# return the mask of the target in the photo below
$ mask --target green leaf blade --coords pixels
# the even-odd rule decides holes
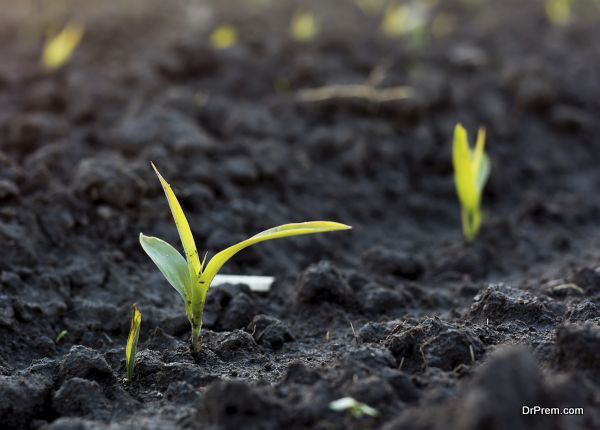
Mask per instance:
[[[214,277],[223,265],[238,252],[252,245],[269,240],[277,239],[287,237],[312,234],[351,229],[351,227],[347,225],[335,222],[325,221],[310,221],[312,222],[293,223],[281,225],[264,231],[257,234],[248,239],[238,243],[223,250],[218,253],[210,260],[202,274],[201,283],[205,294],[209,287]]]
[[[478,171],[477,182],[478,191],[480,195],[483,193],[483,189],[489,178],[491,171],[491,163],[489,157],[484,152],[480,167]]]
[[[190,279],[187,262],[177,250],[165,241],[155,237],[146,236],[140,233],[140,243],[145,252],[155,264],[169,283],[181,296],[186,304],[191,294],[192,283]]]
[[[133,377],[133,373],[135,366],[135,361],[137,352],[137,348],[142,318],[142,315],[135,303],[133,306],[133,312],[128,339],[126,346],[126,360],[127,380],[131,381]]]
[[[472,241],[478,233],[482,219],[480,206],[484,187],[491,173],[491,162],[485,151],[486,130],[482,126],[478,131],[475,147],[473,150],[469,145],[467,132],[461,124],[456,124],[453,141],[453,161],[456,189],[461,208],[461,217],[464,235],[468,241]]]
[[[459,200],[462,206],[470,209],[476,206],[476,190],[474,186],[473,175],[473,157],[471,149],[469,145],[467,132],[461,124],[457,124],[455,128],[453,143],[453,164],[454,168],[456,189]]]
[[[194,279],[201,273],[202,269],[194,239],[186,217],[177,198],[168,183],[159,172],[152,162],[152,166],[161,184],[167,198],[171,212],[183,246],[191,280]]]

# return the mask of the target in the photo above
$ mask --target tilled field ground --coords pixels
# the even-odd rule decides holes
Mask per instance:
[[[379,29],[379,20],[349,1],[281,2],[83,2],[72,13],[87,26],[82,44],[64,70],[48,74],[38,67],[40,15],[22,17],[26,3],[2,1],[0,18],[0,427],[4,429],[461,429],[600,429],[600,46],[597,33],[600,10],[592,1],[576,0],[573,22],[562,27],[549,24],[541,1],[430,1],[432,29],[425,38],[386,38]],[[187,213],[200,250],[212,253],[266,228],[288,222],[327,218],[353,225],[352,231],[269,242],[244,251],[224,267],[225,273],[274,275],[277,280],[268,294],[253,293],[244,285],[217,286],[210,291],[204,320],[203,351],[197,356],[190,352],[189,327],[180,299],[139,247],[139,231],[178,243],[178,235],[150,161],[154,162],[175,189]],[[462,239],[453,181],[450,141],[454,124],[461,120],[473,134],[479,124],[487,127],[492,174],[484,196],[485,224],[476,242],[469,244]],[[124,349],[133,302],[144,313],[135,380],[124,382]],[[322,28],[315,39],[301,44],[289,38],[289,19],[301,6],[315,11]],[[318,99],[310,89],[351,83],[378,87],[387,97],[343,97],[334,93]],[[329,410],[329,402],[348,395],[380,411],[377,418],[359,418]],[[236,26],[239,42],[227,50],[213,49],[207,34],[222,22]],[[522,407],[584,407],[584,415],[522,415]],[[390,97],[389,88],[410,87]]]

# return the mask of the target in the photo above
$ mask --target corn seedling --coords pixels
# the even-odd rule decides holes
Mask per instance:
[[[364,403],[358,401],[351,397],[346,397],[333,401],[329,405],[330,409],[337,412],[346,411],[354,418],[359,418],[365,416],[369,416],[374,417],[379,415],[379,412],[375,409],[369,406]]]
[[[387,0],[354,0],[354,2],[358,7],[365,15],[369,15],[371,16],[379,14],[385,6]]]
[[[484,128],[479,129],[474,150],[469,145],[467,132],[461,124],[457,124],[454,131],[453,146],[453,164],[456,190],[461,207],[461,216],[463,232],[466,239],[471,242],[478,233],[481,225],[482,217],[480,208],[483,189],[490,175],[491,165],[488,157],[484,150],[486,134]]]
[[[46,70],[54,70],[59,68],[66,64],[69,60],[82,39],[84,31],[84,27],[80,25],[71,23],[66,25],[60,32],[53,37],[47,39],[43,51],[41,59],[41,63]]]
[[[210,35],[210,39],[211,43],[215,48],[220,50],[227,49],[231,47],[236,44],[238,39],[238,35],[237,31],[233,26],[229,25],[221,25],[214,29]]]
[[[62,331],[61,330],[55,338],[54,341],[57,345],[68,333],[68,331],[67,330],[63,330]]]
[[[128,339],[126,347],[126,360],[127,380],[131,381],[133,377],[133,372],[135,367],[135,363],[137,351],[137,347],[142,317],[141,313],[134,303],[132,317]]]
[[[544,8],[546,16],[553,25],[560,26],[567,24],[571,20],[572,12],[572,8],[573,0],[545,0],[544,4]]]
[[[389,37],[394,38],[409,36],[414,46],[418,47],[422,45],[426,36],[426,27],[428,22],[430,11],[430,5],[425,2],[420,1],[416,2],[413,1],[405,4],[389,6],[386,10],[381,23],[381,29],[384,34]]]
[[[297,41],[304,42],[311,40],[317,35],[319,28],[314,14],[307,12],[297,12],[292,18],[290,25],[290,32],[293,39]]]
[[[159,173],[156,167],[152,164],[166,195],[183,247],[185,258],[172,246],[161,239],[140,234],[140,242],[142,247],[170,284],[180,295],[184,301],[185,311],[192,328],[192,344],[194,351],[199,351],[201,343],[201,331],[203,310],[207,292],[216,275],[223,265],[238,252],[250,246],[264,241],[286,237],[349,229],[349,226],[335,222],[319,221],[286,224],[266,230],[221,251],[216,254],[206,264],[206,258],[201,262],[188,222],[178,201],[170,186]]]

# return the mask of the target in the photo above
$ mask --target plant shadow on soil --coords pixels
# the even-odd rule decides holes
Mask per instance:
[[[36,63],[40,45],[23,35],[24,22],[15,5],[7,7],[0,26],[0,242],[0,421],[2,429],[388,429],[600,429],[600,222],[600,142],[597,28],[600,14],[590,1],[570,25],[552,27],[544,17],[542,1],[439,2],[434,12],[455,23],[453,31],[419,46],[381,35],[377,21],[349,2],[305,2],[326,24],[315,40],[301,44],[289,39],[287,23],[299,2],[274,2],[268,6],[240,2],[119,4],[94,2],[78,11],[88,30],[71,63],[57,73],[42,73]],[[205,312],[202,353],[190,354],[188,323],[179,299],[143,253],[137,241],[139,231],[179,243],[164,197],[148,163],[153,160],[174,187],[189,217],[199,248],[213,252],[270,226],[309,219],[330,219],[354,225],[353,231],[262,244],[242,252],[224,268],[226,272],[277,276],[271,292],[257,295],[241,284],[211,288]],[[472,131],[486,124],[493,169],[484,197],[485,225],[475,244],[463,242],[453,183],[449,138],[457,120]],[[341,83],[376,82],[381,87],[410,85],[411,97],[381,102],[336,97],[317,102],[298,98],[300,90]],[[134,382],[124,383],[124,347],[134,301],[144,314]],[[213,50],[206,37],[211,27],[225,21],[239,28],[240,42],[229,50]],[[379,410],[379,416],[359,418],[329,410],[328,402],[348,395]],[[585,415],[521,415],[522,406],[584,407]]]

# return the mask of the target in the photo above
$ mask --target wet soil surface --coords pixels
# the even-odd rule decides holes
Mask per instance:
[[[380,18],[361,11],[352,1],[301,3],[317,12],[322,28],[316,39],[302,43],[289,38],[288,22],[300,3],[230,2],[200,3],[134,2],[124,5],[87,2],[72,14],[86,23],[85,39],[68,66],[49,74],[39,69],[39,21],[23,19],[13,2],[2,1],[0,88],[0,424],[3,429],[475,429],[600,429],[600,79],[599,10],[590,2],[578,1],[574,21],[562,27],[549,24],[540,1],[439,1],[430,16],[436,31],[427,38],[388,38],[379,31]],[[152,159],[173,186],[187,213],[200,249],[212,253],[266,228],[288,222],[327,218],[353,225],[352,231],[269,242],[242,252],[223,268],[225,273],[274,275],[277,279],[270,293],[257,294],[240,284],[212,288],[205,312],[202,353],[190,353],[188,325],[180,299],[139,247],[139,231],[179,243],[166,201],[149,163]],[[472,131],[485,124],[493,170],[484,196],[485,224],[475,243],[463,241],[453,183],[450,147],[451,128],[460,120]],[[382,89],[408,85],[408,97],[369,100],[334,96],[314,101],[303,90],[336,84],[370,84]],[[144,313],[135,380],[124,382],[124,349],[133,302]],[[329,410],[329,402],[348,395],[377,409],[378,417],[359,417]],[[220,22],[238,27],[238,45],[222,51],[211,47],[207,35]],[[584,407],[584,415],[522,415],[522,407]]]

